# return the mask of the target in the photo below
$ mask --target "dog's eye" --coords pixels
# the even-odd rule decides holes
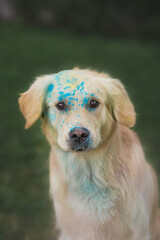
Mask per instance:
[[[89,107],[92,108],[97,108],[99,104],[99,102],[95,100],[91,100],[89,104]]]
[[[64,102],[59,102],[58,104],[57,102],[56,108],[59,110],[65,110],[66,108],[66,106]]]

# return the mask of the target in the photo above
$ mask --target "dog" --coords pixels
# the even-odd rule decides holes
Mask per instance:
[[[150,165],[146,162],[142,148],[139,140],[135,133],[130,129],[135,125],[136,117],[134,107],[123,85],[119,80],[115,79],[104,73],[100,73],[87,69],[81,69],[75,68],[71,70],[67,70],[54,74],[38,77],[28,90],[22,94],[19,99],[20,109],[26,120],[25,128],[27,129],[32,126],[37,119],[41,117],[42,121],[42,129],[51,146],[50,163],[50,190],[51,196],[54,200],[54,204],[57,222],[57,225],[60,230],[59,240],[160,240],[160,214],[158,206],[158,190],[156,176]]]

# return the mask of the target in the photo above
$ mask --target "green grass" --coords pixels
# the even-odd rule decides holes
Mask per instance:
[[[131,39],[109,39],[92,35],[88,36],[77,36],[63,32],[55,32],[47,29],[33,28],[25,28],[19,25],[0,25],[0,107],[1,111],[0,120],[0,141],[1,139],[0,149],[0,239],[5,240],[47,240],[54,239],[53,226],[54,219],[51,200],[49,199],[48,158],[50,148],[40,130],[40,123],[35,124],[32,128],[26,131],[24,129],[24,120],[19,110],[17,101],[19,93],[25,91],[36,75],[52,73],[77,66],[84,67],[92,67],[97,70],[109,72],[113,76],[122,80],[126,87],[135,105],[137,116],[137,123],[134,129],[139,135],[145,150],[148,161],[156,168],[157,174],[160,169],[160,123],[159,91],[160,87],[160,48],[158,43]]]

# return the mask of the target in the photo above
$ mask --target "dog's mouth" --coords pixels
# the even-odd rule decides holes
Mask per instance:
[[[89,148],[89,144],[86,142],[84,142],[80,144],[71,144],[70,147],[71,151],[79,152],[83,152],[88,150]]]
[[[87,150],[86,149],[80,148],[74,151],[78,152],[82,152]]]
[[[79,152],[83,152],[88,150],[88,146],[87,148],[78,147],[80,148],[71,148],[72,151]]]

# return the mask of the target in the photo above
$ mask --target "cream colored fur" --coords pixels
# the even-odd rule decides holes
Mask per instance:
[[[158,191],[156,178],[152,169],[145,159],[141,145],[135,133],[130,129],[135,123],[135,113],[134,108],[123,85],[117,79],[112,79],[109,75],[88,70],[76,69],[66,71],[56,74],[39,77],[33,84],[28,91],[22,94],[19,100],[20,108],[26,119],[26,128],[28,128],[43,114],[42,125],[43,131],[51,146],[50,163],[50,192],[54,202],[55,209],[57,220],[57,225],[60,230],[59,240],[160,240],[160,215],[158,207]],[[87,128],[91,133],[92,144],[90,150],[78,153],[70,149],[68,145],[68,138],[69,132],[72,126],[81,126]],[[68,92],[74,94],[75,105],[77,100],[77,105],[70,110],[64,115],[54,108],[57,101],[59,87],[67,97]],[[81,100],[85,93],[86,94],[93,92],[99,100],[100,104],[98,108],[93,112],[89,112],[83,104]],[[47,96],[47,89],[50,84],[54,84],[54,89]],[[83,82],[83,89],[78,90]],[[47,113],[45,116],[45,106]]]

